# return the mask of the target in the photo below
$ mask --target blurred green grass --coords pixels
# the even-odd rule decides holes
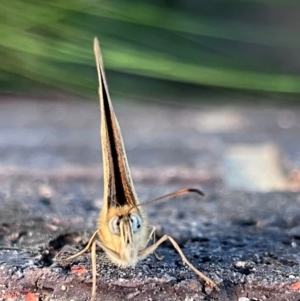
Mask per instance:
[[[97,86],[92,47],[93,36],[98,36],[101,44],[105,66],[109,72],[109,82],[117,93],[127,93],[129,88],[136,87],[132,93],[143,94],[147,85],[149,90],[156,89],[151,80],[162,80],[168,83],[168,87],[182,83],[204,87],[251,91],[262,93],[299,94],[300,90],[300,22],[293,22],[300,18],[300,4],[295,1],[270,1],[266,0],[246,1],[180,1],[127,1],[123,0],[109,1],[71,1],[4,0],[0,1],[0,92],[29,92],[39,87],[71,93],[78,93],[88,95],[95,92]]]

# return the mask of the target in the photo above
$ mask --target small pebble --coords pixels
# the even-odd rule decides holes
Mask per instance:
[[[81,274],[83,274],[87,272],[86,268],[84,266],[80,266],[74,265],[76,266],[72,266],[71,269],[72,273]]]
[[[38,297],[34,294],[30,292],[28,293],[24,296],[24,301],[38,301]]]
[[[292,284],[291,284],[290,288],[294,290],[300,290],[300,281],[296,282]]]
[[[39,194],[41,198],[48,199],[50,199],[52,197],[53,193],[51,187],[45,184],[43,184],[39,186],[38,191]]]

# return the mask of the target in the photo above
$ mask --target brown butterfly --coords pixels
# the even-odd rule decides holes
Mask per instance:
[[[96,37],[94,40],[94,50],[98,74],[101,120],[101,137],[103,158],[104,176],[104,187],[103,206],[98,219],[97,229],[90,239],[86,247],[81,251],[66,260],[71,260],[78,256],[91,249],[92,267],[93,282],[92,287],[92,296],[91,300],[95,300],[96,292],[96,244],[103,249],[112,262],[122,267],[135,266],[137,262],[150,254],[154,254],[158,260],[162,260],[156,255],[155,251],[160,244],[167,240],[170,241],[185,263],[208,285],[213,288],[217,289],[217,285],[211,280],[193,266],[187,259],[174,239],[167,235],[162,236],[158,241],[155,241],[155,233],[156,227],[148,225],[147,216],[142,206],[159,200],[168,197],[193,192],[203,195],[201,191],[197,189],[182,189],[163,196],[156,199],[140,203],[138,201],[133,184],[128,164],[120,128],[111,103],[105,76],[99,43]],[[148,246],[151,240],[152,244]]]

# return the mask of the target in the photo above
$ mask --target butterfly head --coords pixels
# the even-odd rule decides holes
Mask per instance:
[[[132,212],[128,211],[130,212],[125,212],[125,214],[119,214],[113,215],[110,219],[108,224],[111,234],[120,236],[122,242],[125,246],[133,243],[133,235],[138,233],[141,229],[143,224],[143,221],[141,215],[137,212]]]
[[[121,266],[134,266],[138,259],[138,255],[139,251],[145,248],[148,240],[148,230],[147,219],[141,208],[133,207],[129,205],[125,205],[123,206],[110,207],[105,218],[101,219],[99,226],[99,231],[100,241],[108,248],[115,252],[107,252],[108,256],[112,259],[112,261]]]

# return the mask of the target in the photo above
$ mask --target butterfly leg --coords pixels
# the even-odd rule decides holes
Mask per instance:
[[[152,238],[153,245],[154,244],[156,243],[156,227],[154,226],[149,226],[150,230],[151,228],[149,236],[147,243],[147,245]],[[160,261],[165,257],[163,256],[158,256],[156,252],[157,251],[153,251],[153,253],[155,257],[158,261]]]
[[[167,235],[163,235],[157,242],[145,249],[141,251],[139,255],[142,256],[146,256],[154,252],[160,244],[167,240],[169,240],[172,244],[181,257],[182,261],[186,264],[203,280],[204,280],[207,285],[213,288],[218,290],[218,287],[213,281],[198,270],[189,262],[183,253],[179,246],[173,238]]]
[[[96,287],[97,289],[96,282],[96,272],[97,274],[96,267],[96,243],[95,239],[92,243],[91,249],[91,253],[92,269],[92,288],[91,301],[94,301],[96,296]]]
[[[90,249],[91,246],[94,241],[94,239],[98,232],[98,230],[96,230],[93,234],[89,241],[87,245],[84,249],[73,255],[67,258],[66,261],[72,260],[73,259],[81,255],[85,252]]]
[[[91,237],[87,245],[84,249],[77,253],[67,258],[66,261],[72,260],[73,259],[81,255],[85,252],[91,248],[91,252],[92,268],[92,288],[91,301],[94,301],[96,296],[96,252],[96,243],[95,236],[97,235],[98,231],[99,230],[96,230]]]

